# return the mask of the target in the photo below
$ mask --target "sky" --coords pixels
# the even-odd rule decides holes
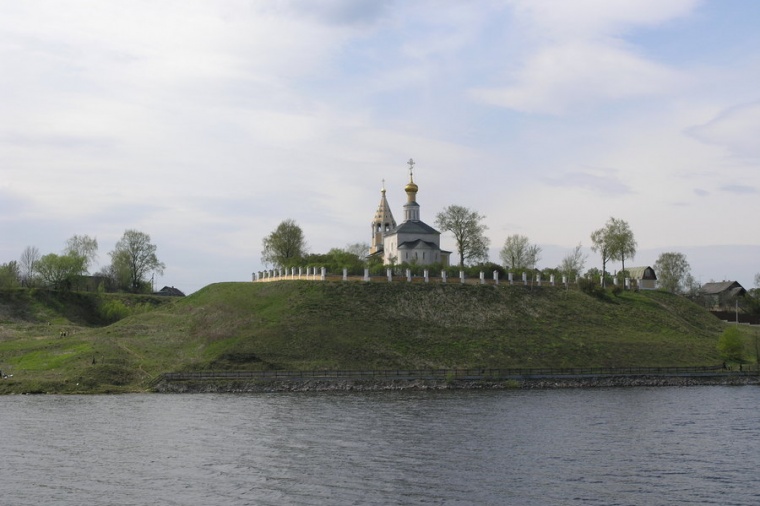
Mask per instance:
[[[284,220],[293,219],[302,229],[311,253],[371,240],[371,223],[384,185],[397,222],[402,218],[408,159],[413,158],[422,220],[432,225],[437,213],[453,203],[484,214],[493,262],[508,236],[521,233],[543,248],[539,268],[554,267],[580,242],[588,254],[585,269],[602,266],[598,255],[589,250],[591,233],[612,217],[627,221],[637,241],[637,255],[625,265],[653,265],[661,252],[683,252],[697,281],[736,280],[750,289],[760,265],[760,2],[739,0],[485,0],[467,2],[440,0],[226,0],[166,1],[33,0],[0,3],[0,263],[19,259],[25,247],[36,246],[41,254],[60,253],[72,235],[94,236],[100,245],[94,272],[110,263],[109,253],[128,228],[149,234],[166,269],[155,284],[174,286],[188,294],[214,282],[251,280],[251,273],[262,270],[262,240]],[[452,236],[444,232],[441,247],[456,251]]]

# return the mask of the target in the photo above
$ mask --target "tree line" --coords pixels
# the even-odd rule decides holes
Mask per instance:
[[[123,291],[137,293],[150,293],[153,289],[149,276],[154,273],[163,274],[165,266],[156,255],[157,246],[152,243],[149,234],[128,228],[109,254],[111,262],[94,274],[89,273],[98,258],[98,243],[96,238],[85,235],[75,235],[67,240],[61,253],[50,253],[42,255],[36,246],[26,246],[18,261],[13,261],[0,265],[0,288],[29,287],[42,287],[57,290],[70,290],[79,289],[84,285],[87,278],[94,279],[97,283],[97,289],[107,291]]]
[[[633,231],[625,220],[612,217],[600,228],[590,232],[591,250],[600,255],[601,269],[593,267],[583,273],[588,259],[580,243],[568,252],[557,267],[538,269],[542,251],[540,246],[531,243],[527,236],[516,234],[507,237],[499,253],[501,264],[489,263],[488,252],[490,241],[486,234],[485,216],[464,206],[450,205],[436,215],[435,225],[443,232],[448,232],[453,236],[459,258],[459,270],[498,270],[503,274],[507,272],[540,274],[546,279],[553,274],[566,276],[570,279],[586,278],[599,281],[602,289],[610,283],[614,276],[607,269],[609,262],[621,261],[621,269],[614,275],[621,281],[630,275],[624,266],[635,258],[637,245]],[[303,230],[293,219],[286,219],[262,240],[262,262],[275,268],[287,268],[301,266],[325,267],[330,272],[339,272],[344,268],[357,275],[367,267],[372,274],[381,274],[387,266],[382,266],[382,259],[368,257],[369,244],[359,243],[332,249],[325,254],[309,254]],[[663,252],[653,265],[660,288],[675,293],[695,296],[700,286],[692,275],[685,255],[678,252]],[[420,265],[401,263],[390,267],[421,270]],[[760,288],[760,273],[754,281]],[[425,268],[435,269],[444,267],[434,265]]]

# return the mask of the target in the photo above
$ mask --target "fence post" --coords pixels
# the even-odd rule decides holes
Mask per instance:
[[[498,285],[499,283],[499,272],[496,270],[494,270],[493,273],[493,277],[495,285]]]

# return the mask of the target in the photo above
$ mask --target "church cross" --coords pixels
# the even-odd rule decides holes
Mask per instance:
[[[414,180],[413,179],[413,170],[415,163],[413,159],[411,157],[407,163],[409,165],[410,181]]]

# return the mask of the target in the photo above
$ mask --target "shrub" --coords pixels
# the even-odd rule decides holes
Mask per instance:
[[[735,326],[730,326],[724,330],[719,339],[717,346],[718,351],[723,359],[734,362],[743,362],[744,356],[744,344],[740,330]]]
[[[594,297],[600,298],[605,298],[606,294],[604,288],[592,280],[585,278],[578,278],[578,284],[579,288],[582,292]]]

